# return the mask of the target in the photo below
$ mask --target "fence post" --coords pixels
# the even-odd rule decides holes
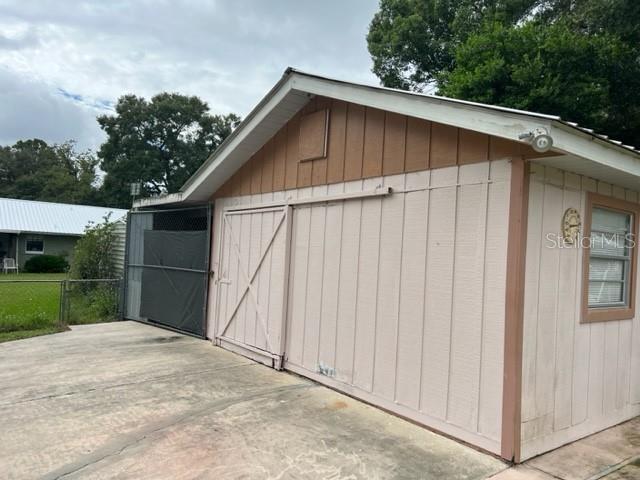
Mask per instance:
[[[68,325],[70,319],[71,301],[71,289],[72,281],[71,283],[68,279],[66,280],[65,281],[65,324]]]
[[[120,321],[124,320],[124,295],[125,297],[124,289],[126,284],[123,278],[117,279],[117,291],[118,299],[117,297],[118,305],[118,320]]]
[[[66,300],[66,296],[65,292],[66,288],[66,280],[61,280],[60,283],[59,307],[59,317],[58,321],[61,326],[65,324],[65,312],[64,303]]]
[[[65,299],[64,306],[64,319],[65,325],[68,325],[68,323],[70,316],[70,297],[69,293],[70,291],[70,284],[68,280],[69,279],[65,279],[64,286],[64,295]]]

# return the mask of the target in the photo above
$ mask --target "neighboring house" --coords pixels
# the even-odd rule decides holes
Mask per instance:
[[[637,235],[640,218],[640,152],[558,117],[334,80],[290,70],[176,194],[137,201],[141,237],[152,230],[163,210],[213,204],[210,246],[203,244],[211,278],[207,284],[202,332],[218,345],[276,367],[295,372],[510,460],[521,461],[640,414],[640,315],[635,305],[638,289],[638,246],[625,240]],[[185,275],[187,269],[166,253],[152,268],[165,274]],[[155,290],[157,301],[193,302],[176,288]],[[126,293],[145,292],[144,275]],[[147,260],[144,241],[129,252]],[[159,245],[161,233],[153,231],[148,245]],[[129,309],[129,318],[142,315]]]
[[[4,198],[0,198],[0,259],[7,257],[15,259],[21,270],[29,258],[42,254],[63,256],[70,260],[76,242],[84,233],[85,229],[88,225],[102,222],[108,214],[113,222],[126,216],[127,210],[90,206],[55,203]]]

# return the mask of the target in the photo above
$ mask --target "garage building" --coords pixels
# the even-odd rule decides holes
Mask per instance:
[[[510,460],[521,461],[640,414],[640,316],[636,312],[638,256],[634,242],[640,211],[640,153],[558,117],[334,80],[289,69],[271,91],[177,194],[137,201],[139,214],[211,205],[209,252],[201,252],[209,273],[201,333],[218,345],[276,368],[290,370]],[[600,240],[597,247],[583,248],[584,240]]]

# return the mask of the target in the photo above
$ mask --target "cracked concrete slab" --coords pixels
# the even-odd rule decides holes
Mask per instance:
[[[74,327],[71,332],[0,344],[0,437],[12,440],[0,442],[0,462],[3,478],[84,479],[132,478],[229,479],[295,479],[306,478],[357,479],[418,478],[479,479],[489,477],[507,468],[503,462],[295,375],[275,371],[215,347],[207,342],[131,322]]]

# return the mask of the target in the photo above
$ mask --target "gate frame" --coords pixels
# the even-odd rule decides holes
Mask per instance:
[[[208,302],[209,292],[209,279],[211,274],[210,265],[211,255],[210,255],[212,236],[214,205],[211,201],[203,204],[161,209],[163,208],[144,209],[144,207],[136,207],[128,211],[127,216],[124,271],[122,285],[123,291],[121,297],[122,305],[120,319],[137,322],[158,327],[167,330],[201,339],[207,339],[207,333]],[[131,215],[150,213],[150,214],[193,210],[200,210],[206,208],[207,230],[207,246],[205,254],[205,266],[204,270],[187,269],[174,267],[178,270],[189,271],[200,273],[204,273],[205,277],[204,298],[202,318],[202,335],[186,331],[181,330],[171,326],[143,319],[131,319],[126,317],[126,309],[129,290],[129,267],[144,267],[143,265],[130,263],[129,259],[131,235]],[[164,268],[173,269],[170,266]]]

